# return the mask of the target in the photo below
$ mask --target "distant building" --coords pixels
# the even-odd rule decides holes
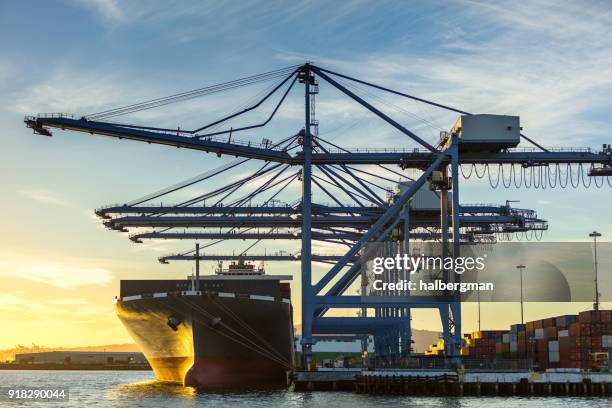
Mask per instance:
[[[15,363],[30,364],[94,364],[98,365],[113,364],[147,364],[147,361],[142,353],[138,352],[96,352],[74,351],[49,351],[51,352],[27,353],[16,354],[15,359]]]

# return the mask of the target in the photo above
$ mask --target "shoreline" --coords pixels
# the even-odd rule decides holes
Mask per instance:
[[[151,371],[151,367],[149,365],[117,364],[110,365],[94,364],[33,364],[8,363],[0,363],[0,370],[36,371],[45,370],[68,371],[68,370],[73,371],[77,370],[82,371]]]

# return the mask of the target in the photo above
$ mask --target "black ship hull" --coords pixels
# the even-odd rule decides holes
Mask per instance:
[[[200,291],[183,290],[192,284],[188,281],[122,281],[122,296],[116,303],[118,317],[146,356],[154,371],[158,380],[176,382],[207,389],[225,389],[287,386],[294,364],[294,353],[292,309],[288,294],[288,285],[272,280],[251,279],[247,281],[216,279],[201,280]]]

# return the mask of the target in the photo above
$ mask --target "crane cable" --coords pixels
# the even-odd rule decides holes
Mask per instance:
[[[273,199],[281,192],[292,182],[296,179],[300,172],[298,171],[291,176],[286,184],[281,187],[278,191],[267,200],[263,204],[264,206]],[[212,242],[201,247],[201,249],[207,248],[222,242],[226,240],[221,239]],[[194,253],[196,249],[192,249],[181,253],[178,255],[188,255]],[[256,227],[250,227],[246,229],[237,234],[238,236],[241,233],[247,232],[254,229]],[[227,232],[230,233],[236,229],[236,227],[234,227]]]
[[[244,179],[233,183],[229,186],[225,186],[214,191],[180,203],[172,207],[188,207],[207,198],[213,197],[223,193],[237,184],[239,186],[254,178],[259,178],[280,165],[278,165],[261,173],[260,172],[263,168],[259,170],[254,174],[248,177],[246,181]],[[157,197],[164,195],[197,182],[189,183],[193,178],[165,189],[166,191],[156,196]],[[284,139],[273,146],[277,146],[287,142],[289,146],[297,138],[297,134]],[[224,168],[225,165],[219,167],[220,171],[214,172],[209,176],[212,177],[236,166]],[[160,217],[168,213],[160,213],[158,214],[147,214],[150,216]],[[158,232],[166,232],[174,227],[168,227]],[[145,200],[136,200],[142,203],[156,197],[150,197]],[[242,162],[237,164],[238,165],[250,160],[252,159],[247,159]],[[201,181],[210,177],[202,176],[205,177],[198,181]],[[172,187],[180,185],[185,184],[177,188]]]
[[[89,120],[99,120],[162,106],[216,93],[250,85],[284,76],[290,72],[295,70],[299,65],[287,67],[235,80],[213,85],[163,97],[153,99],[142,102],[124,106],[90,114],[83,116]]]
[[[240,158],[242,159],[237,159],[196,176],[170,186],[130,202],[125,205],[130,206],[134,206],[168,194],[200,182],[218,175],[239,165],[247,162],[253,159],[248,158]],[[271,148],[275,148],[282,145],[284,143],[288,142],[287,147],[297,138],[297,135],[292,135],[272,145]],[[176,207],[183,206],[188,206],[189,200],[175,205]]]

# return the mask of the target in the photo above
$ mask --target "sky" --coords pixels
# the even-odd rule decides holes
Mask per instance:
[[[0,44],[0,173],[2,177],[0,256],[0,325],[4,328],[0,347],[34,343],[50,346],[94,345],[132,341],[114,315],[112,302],[120,279],[182,277],[191,272],[191,264],[159,265],[157,256],[190,248],[187,242],[151,241],[135,245],[123,235],[106,230],[92,212],[102,205],[128,201],[228,162],[202,153],[58,131],[51,138],[35,135],[23,125],[23,116],[43,112],[90,113],[309,61],[318,65],[472,112],[520,115],[524,132],[545,146],[601,148],[602,143],[612,143],[612,6],[609,1],[581,2],[378,1],[218,2],[69,0],[20,2],[0,0]],[[516,205],[535,210],[550,223],[544,239],[554,241],[584,241],[594,228],[603,233],[604,241],[612,235],[610,213],[611,189],[492,189],[485,181],[461,181],[462,203],[521,201]],[[320,135],[346,147],[410,147],[415,145],[322,83],[317,107]],[[188,128],[215,118],[264,89],[256,88],[143,113],[128,118],[136,122]],[[374,92],[370,96],[425,139],[434,143],[440,130],[449,130],[456,115]],[[270,128],[241,136],[250,140],[279,140],[302,127],[300,93],[295,91]],[[482,318],[493,328],[502,328],[518,320],[519,312],[500,315],[495,305],[488,305]],[[536,305],[526,311],[528,320],[559,311],[559,305]],[[268,273],[290,273],[299,281],[298,264],[281,263],[269,265]],[[412,326],[424,329],[439,329],[439,323],[428,314],[416,315]],[[465,331],[475,329],[473,304],[464,308]],[[573,313],[589,306],[584,304],[571,304],[561,310]],[[299,285],[293,281],[294,304],[298,304]],[[288,190],[297,199],[300,186]],[[279,249],[271,243],[265,250]],[[196,186],[194,192],[211,186]]]

